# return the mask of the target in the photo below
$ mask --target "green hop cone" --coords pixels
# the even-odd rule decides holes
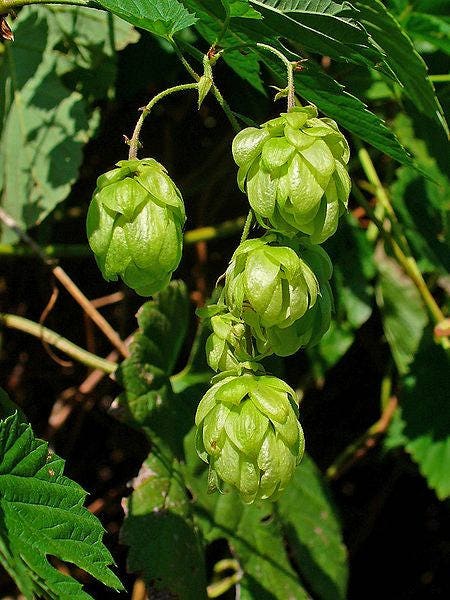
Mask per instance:
[[[233,157],[239,167],[238,182],[241,190],[247,193],[250,204],[260,224],[267,228],[275,230],[291,236],[300,231],[310,236],[313,243],[321,243],[335,233],[340,215],[346,210],[351,184],[346,168],[349,157],[349,148],[346,140],[333,120],[326,118],[317,118],[317,108],[310,106],[296,107],[274,119],[262,124],[260,128],[249,127],[237,134],[233,142]]]
[[[195,420],[197,427],[197,452],[202,459],[209,464],[209,491],[223,490],[223,484],[227,484],[237,489],[244,502],[250,503],[258,499],[276,499],[287,486],[304,453],[304,436],[297,417],[297,405],[294,392],[284,381],[272,376],[246,373],[240,376],[229,376],[214,384],[203,397],[198,407]]]
[[[306,262],[302,260],[294,249],[283,244],[286,240],[273,234],[267,234],[261,238],[248,240],[240,244],[235,252],[227,269],[224,290],[225,303],[234,315],[241,318],[253,328],[287,327],[304,315],[316,301],[319,290],[318,282],[313,272]]]
[[[215,371],[229,371],[235,369],[242,363],[246,363],[252,361],[252,356],[247,352],[245,332],[245,325],[242,320],[227,312],[222,312],[222,314],[216,314],[210,317],[210,325],[212,332],[208,338],[206,344],[206,349],[207,361],[210,367]],[[220,310],[221,306],[216,308]]]
[[[184,204],[180,193],[162,165],[150,158],[119,161],[116,168],[100,176],[87,214],[87,234],[90,246],[94,253],[99,267],[105,279],[116,281],[119,275],[127,285],[141,295],[146,296],[151,295],[164,288],[168,283],[181,258],[183,237],[182,230],[185,220]]]
[[[298,241],[298,252],[302,258],[309,266],[316,276],[319,286],[319,291],[315,303],[298,319],[287,328],[274,327],[254,329],[252,331],[256,338],[256,343],[259,353],[274,353],[280,356],[287,356],[293,354],[303,347],[311,347],[317,344],[328,330],[331,322],[331,314],[333,310],[333,300],[331,288],[329,283],[332,273],[332,264],[328,255],[320,246],[314,245],[305,238]]]

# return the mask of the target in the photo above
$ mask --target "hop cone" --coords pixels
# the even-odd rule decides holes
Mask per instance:
[[[336,123],[328,118],[317,118],[317,109],[312,105],[304,107],[296,107],[276,118],[265,123],[259,128],[249,127],[238,133],[233,142],[233,157],[239,167],[238,180],[240,188],[248,194],[249,201],[261,225],[292,236],[299,231],[310,235],[312,243],[321,243],[336,231],[339,217],[346,209],[351,185],[345,166],[349,159],[349,148],[344,136],[340,132]]]
[[[240,363],[252,361],[252,356],[247,352],[245,334],[245,324],[239,319],[226,311],[221,314],[216,314],[210,317],[210,324],[212,331],[206,342],[206,349],[207,361],[210,367],[216,371],[228,371],[236,368]],[[218,310],[222,307],[214,307]]]
[[[287,356],[293,354],[303,347],[310,347],[318,343],[329,328],[331,321],[331,313],[333,309],[333,300],[332,293],[329,283],[332,273],[332,266],[329,256],[320,246],[314,245],[304,238],[297,242],[297,251],[304,261],[314,273],[319,285],[319,291],[315,303],[298,319],[287,328],[281,328],[277,326],[266,328],[253,329],[253,333],[256,337],[257,347],[260,353],[274,353],[280,356]]]
[[[224,290],[224,299],[231,312],[256,329],[275,326],[285,328],[301,317],[315,303],[319,289],[318,282],[311,268],[301,259],[293,248],[281,245],[283,240],[278,241],[276,235],[266,234],[263,238],[247,240],[237,248],[227,269]]]
[[[118,161],[116,168],[100,176],[87,214],[87,233],[90,245],[96,257],[97,263],[105,279],[116,281],[119,275],[127,285],[141,295],[151,295],[165,287],[168,283],[181,258],[182,248],[182,230],[185,220],[184,204],[180,192],[159,163],[152,159]]]
[[[200,402],[196,413],[197,437],[197,453],[210,467],[210,491],[221,490],[224,483],[237,488],[244,502],[250,503],[257,499],[275,499],[286,487],[293,475],[296,466],[301,460],[304,450],[304,436],[297,418],[297,408],[294,391],[280,379],[266,375],[245,374],[241,376],[226,377],[211,387]]]

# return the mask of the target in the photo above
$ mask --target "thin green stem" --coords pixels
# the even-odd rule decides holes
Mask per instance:
[[[114,373],[117,368],[117,364],[91,353],[76,345],[57,333],[33,321],[16,315],[0,313],[0,324],[8,328],[22,331],[42,340],[68,355],[68,356],[92,369],[98,369],[110,374]]]
[[[200,76],[193,68],[183,54],[181,50],[178,45],[173,38],[170,38],[170,42],[172,47],[183,66],[193,79],[197,82],[200,80]]]
[[[194,89],[198,89],[198,82],[190,83],[177,85],[164,90],[152,98],[147,105],[143,108],[140,116],[137,122],[131,139],[129,142],[130,147],[129,154],[129,159],[134,159],[137,157],[137,153],[139,146],[139,136],[145,119],[156,104],[158,102],[167,96],[174,93]]]
[[[383,223],[375,214],[373,209],[367,201],[361,191],[354,184],[353,192],[358,201],[365,209],[367,213],[385,240],[390,246],[397,261],[412,281],[418,290],[436,325],[443,321],[445,317],[428,288],[419,269],[415,260],[412,256],[406,255],[395,237],[394,231],[387,231]]]
[[[240,217],[234,220],[227,221],[215,226],[208,226],[199,228],[186,232],[184,236],[184,243],[187,245],[191,245],[203,241],[208,241],[221,238],[230,237],[240,232],[245,224],[246,221],[244,217]]]
[[[440,82],[444,83],[446,82],[450,82],[450,74],[438,74],[436,75],[429,75],[429,79],[433,82]]]
[[[258,43],[255,45],[259,48],[264,49],[272,53],[280,59],[284,64],[286,68],[287,74],[287,107],[288,111],[295,106],[295,95],[294,72],[294,68],[297,63],[289,60],[282,52],[275,48],[269,45],[262,43]]]
[[[228,103],[224,98],[219,89],[215,83],[213,83],[211,90],[218,103],[221,107],[228,119],[235,133],[238,133],[241,129],[240,125]]]

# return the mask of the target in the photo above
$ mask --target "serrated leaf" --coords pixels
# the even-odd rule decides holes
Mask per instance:
[[[329,491],[321,474],[311,459],[306,455],[295,474],[292,482],[278,502],[278,512],[291,554],[309,588],[322,600],[345,600],[348,575],[347,552],[343,542],[341,527]]]
[[[57,571],[48,561],[47,556],[51,555],[80,567],[108,586],[118,590],[123,589],[121,583],[108,567],[112,562],[112,558],[102,541],[104,531],[98,519],[82,506],[86,495],[82,488],[63,475],[64,461],[49,451],[47,443],[35,438],[30,426],[21,422],[17,413],[0,422],[0,562],[16,582],[27,600],[42,596],[55,600],[86,600],[91,598],[76,580]]]
[[[407,373],[417,350],[425,328],[428,322],[428,316],[419,293],[412,281],[401,269],[395,261],[379,253],[377,263],[380,273],[376,296],[383,322],[384,333],[389,344],[398,371],[402,374]]]
[[[397,433],[397,438],[405,444],[406,451],[410,453],[431,488],[435,490],[438,498],[442,500],[450,496],[450,412],[448,408],[448,400],[450,396],[450,385],[448,375],[450,371],[450,358],[443,348],[433,342],[432,331],[426,330],[409,375],[404,379],[400,395],[400,412],[401,434]]]
[[[156,294],[154,298],[143,305],[138,314],[139,331],[135,334],[131,349],[131,356],[122,362],[118,371],[119,380],[125,388],[119,399],[121,405],[127,409],[137,425],[147,424],[152,412],[163,407],[164,401],[170,402],[171,388],[169,377],[173,370],[187,330],[189,302],[185,285],[182,281],[172,281],[167,288]]]
[[[264,0],[264,4],[269,5],[282,11],[303,11],[320,13],[332,15],[337,15],[348,18],[352,18],[356,15],[354,9],[350,3],[346,2],[338,3],[331,0]]]
[[[141,575],[150,587],[150,597],[154,593],[164,593],[169,597],[176,597],[185,600],[201,600],[206,598],[206,585],[203,553],[199,539],[191,518],[190,505],[183,482],[183,477],[178,464],[169,453],[154,448],[144,463],[138,476],[133,482],[134,491],[126,504],[126,516],[121,533],[122,542],[129,546],[127,563],[130,571]]]
[[[1,162],[0,169],[0,188],[3,208],[25,229],[40,222],[58,203],[64,200],[77,176],[82,157],[83,146],[93,131],[93,122],[89,122],[84,101],[78,92],[71,93],[62,85],[57,73],[57,56],[52,50],[58,39],[50,27],[48,15],[32,7],[25,7],[15,22],[16,40],[14,44],[5,46],[5,55],[0,67],[0,122],[2,126],[0,145]],[[3,240],[14,239],[15,233],[3,233]]]
[[[251,0],[252,4],[262,14],[264,27],[270,29],[273,35],[291,40],[297,43],[307,51],[325,55],[337,60],[353,62],[383,69],[384,56],[373,42],[365,30],[355,18],[350,19],[332,9],[322,13],[325,4],[316,2],[310,3],[306,2],[302,3],[297,0],[290,2],[276,2],[264,0]],[[357,13],[352,16],[357,17]]]
[[[428,77],[426,64],[415,49],[413,44],[405,32],[396,20],[387,10],[380,0],[357,0],[355,4],[359,11],[358,18],[369,32],[377,43],[382,47],[386,54],[386,60],[404,87],[405,92],[421,112],[436,119],[444,128],[448,135],[449,130],[441,107],[434,91],[433,86]]]
[[[197,20],[195,15],[188,12],[184,6],[176,0],[98,0],[99,4],[116,15],[136,26],[162,37],[170,38],[178,32],[196,23]]]

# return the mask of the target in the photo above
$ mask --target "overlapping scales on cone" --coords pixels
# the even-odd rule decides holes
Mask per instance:
[[[168,283],[181,258],[183,237],[182,230],[185,220],[184,204],[180,193],[162,165],[150,158],[119,161],[116,168],[100,176],[87,214],[87,233],[90,246],[94,253],[99,267],[106,280],[117,280],[119,275],[127,285],[143,296],[151,295],[164,288]]]
[[[224,292],[224,300],[231,313],[241,318],[253,328],[268,328],[274,326],[286,328],[302,316],[315,304],[319,291],[319,284],[312,270],[293,248],[283,244],[284,240],[273,234],[267,234],[261,238],[248,240],[240,244],[233,256],[226,273]]]
[[[299,232],[309,235],[312,243],[321,243],[335,233],[340,215],[346,210],[351,184],[346,168],[349,157],[349,148],[346,140],[333,120],[326,118],[317,118],[317,108],[310,106],[296,107],[278,117],[263,124],[259,128],[249,127],[237,134],[233,142],[233,157],[239,167],[238,182],[241,190],[247,193],[250,204],[260,224],[267,228],[289,235],[294,235]]]
[[[195,420],[197,427],[197,450],[201,458],[209,464],[209,491],[220,490],[227,484],[237,489],[244,502],[250,503],[257,499],[276,499],[289,483],[304,451],[304,436],[297,418],[297,405],[294,392],[284,381],[272,376],[247,373],[240,376],[229,376],[214,384],[203,397],[198,407]]]
[[[319,246],[313,244],[305,237],[292,244],[302,259],[314,273],[318,283],[319,290],[314,304],[300,317],[287,327],[274,326],[266,328],[262,327],[253,327],[252,332],[256,340],[256,345],[260,354],[269,354],[274,353],[280,356],[288,356],[295,353],[301,348],[313,346],[319,342],[330,327],[333,304],[332,290],[329,283],[332,273],[332,265],[328,254]]]

